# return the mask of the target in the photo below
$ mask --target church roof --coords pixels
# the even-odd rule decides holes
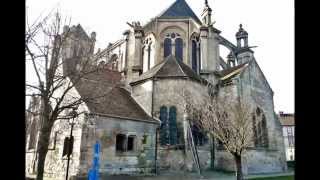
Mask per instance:
[[[188,66],[182,62],[178,61],[175,56],[171,55],[169,55],[166,59],[146,72],[130,83],[132,85],[137,84],[140,82],[142,82],[152,78],[160,78],[181,77],[185,77],[198,81],[203,81],[203,79],[197,74]]]
[[[84,78],[82,78],[79,82],[75,83],[75,87],[81,96],[84,100],[90,112],[94,114],[99,114],[120,117],[128,119],[135,119],[153,122],[157,120],[153,120],[136,102],[131,96],[129,92],[125,89],[120,86],[120,73],[118,72],[106,69],[103,69],[96,72],[92,73]]]
[[[176,1],[159,15],[156,17],[161,18],[187,18],[191,17],[192,18],[197,22],[200,24],[202,24],[200,20],[190,7],[185,0],[176,0]]]

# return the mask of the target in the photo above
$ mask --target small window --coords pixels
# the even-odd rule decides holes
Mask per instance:
[[[116,151],[123,152],[127,151],[126,150],[126,136],[122,134],[118,134],[116,137]]]
[[[118,134],[116,137],[116,151],[119,152],[123,152],[134,151],[135,147],[135,142],[136,136],[133,135],[127,136],[123,134]]]
[[[128,139],[127,147],[127,151],[133,151],[134,149],[134,143],[135,137],[133,136],[129,136]]]

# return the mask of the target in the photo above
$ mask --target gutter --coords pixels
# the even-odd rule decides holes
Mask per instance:
[[[89,113],[89,115],[95,115],[105,117],[109,117],[122,119],[134,121],[144,122],[149,123],[156,124],[160,124],[160,121],[155,119],[151,119],[156,121],[151,121],[140,119],[135,118],[123,117],[114,115],[99,113]]]

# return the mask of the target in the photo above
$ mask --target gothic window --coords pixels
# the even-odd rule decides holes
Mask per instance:
[[[119,55],[113,54],[110,59],[111,66],[111,70],[118,70],[118,56]]]
[[[199,53],[199,69],[201,69],[201,44],[199,42],[199,49],[198,47]]]
[[[268,143],[268,138],[267,125],[266,118],[264,114],[260,108],[257,108],[254,115],[253,116],[253,125],[254,139],[255,147],[268,147],[269,141]]]
[[[178,60],[182,62],[183,60],[183,40],[180,38],[176,38],[175,41],[175,55],[177,59]]]
[[[36,121],[37,120],[33,119],[30,130],[31,132],[30,131],[29,142],[28,149],[34,149],[36,144],[36,136],[37,134]]]
[[[165,58],[171,54],[174,53],[174,54],[177,59],[178,60],[182,62],[183,60],[183,41],[180,34],[178,33],[167,33],[164,40],[164,58]]]
[[[155,52],[153,45],[155,40],[153,35],[151,34],[146,37],[146,38],[143,42],[144,45],[142,51],[142,56],[143,68],[143,72],[145,72],[151,68],[154,64],[154,50]]]
[[[177,144],[177,130],[176,113],[176,108],[174,107],[170,107],[169,114],[169,130],[170,144],[172,145]]]
[[[160,144],[163,145],[169,145],[167,144],[173,145],[178,144],[178,131],[177,122],[176,115],[177,117],[176,107],[173,107],[173,106],[169,108],[169,114],[168,112],[168,108],[164,106],[163,105],[160,109],[160,119],[161,123],[160,134]]]
[[[147,56],[148,60],[148,71],[150,68],[150,61],[151,51],[151,47],[152,43],[151,42],[148,46],[148,50],[147,48],[148,54],[148,58]]]
[[[196,125],[192,125],[191,128],[194,141],[194,144],[197,146],[202,146],[208,143],[208,138],[202,130]]]
[[[201,57],[200,50],[200,41],[199,34],[197,33],[193,33],[191,37],[191,65],[192,69],[196,72],[198,72],[199,69],[200,71],[200,66],[201,62],[200,61]]]
[[[167,129],[168,125],[167,124],[167,115],[168,117],[167,111],[167,107],[163,106],[160,109],[160,118],[159,118],[161,122],[160,135],[160,143],[161,145],[165,145],[169,143],[168,140],[167,135],[168,137]]]
[[[197,45],[195,40],[192,40],[192,68],[196,73],[197,71]]]
[[[164,58],[165,58],[171,54],[172,44],[172,43],[171,39],[167,38],[164,40]]]

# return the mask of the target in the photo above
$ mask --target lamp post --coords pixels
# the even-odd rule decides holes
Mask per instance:
[[[69,122],[71,126],[71,129],[69,139],[68,145],[67,160],[66,178],[66,180],[68,180],[69,167],[70,161],[70,156],[72,152],[71,153],[71,148],[73,141],[70,140],[74,138],[72,138],[73,129],[75,122],[74,124],[74,120],[77,115],[77,108],[73,108],[69,115],[72,117],[72,121],[70,122]]]

